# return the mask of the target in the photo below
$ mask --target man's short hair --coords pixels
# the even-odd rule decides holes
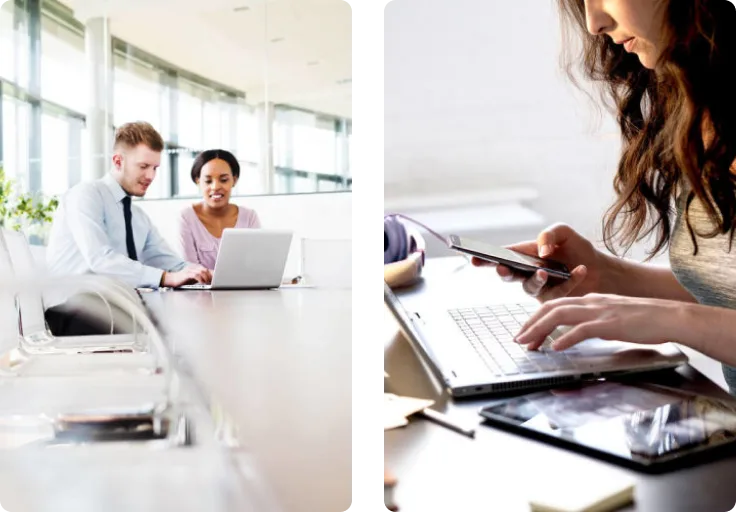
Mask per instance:
[[[132,122],[121,125],[116,131],[113,149],[116,150],[124,147],[128,149],[134,148],[141,144],[143,144],[152,150],[158,152],[162,152],[164,148],[164,142],[160,134],[155,130],[151,124],[141,121],[136,122]]]

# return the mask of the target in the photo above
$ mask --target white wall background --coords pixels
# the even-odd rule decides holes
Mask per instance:
[[[612,182],[620,149],[617,127],[605,109],[599,109],[569,82],[560,65],[561,34],[554,0],[392,0],[385,12],[385,198],[417,194],[492,191],[506,187],[529,186],[538,191],[538,199],[526,203],[542,215],[547,223],[561,221],[569,223],[585,235],[599,241],[602,215],[613,199]],[[631,254],[638,257],[644,253],[639,247]]]

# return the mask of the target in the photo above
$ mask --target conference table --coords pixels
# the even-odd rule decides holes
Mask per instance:
[[[342,511],[350,507],[352,481],[351,360],[351,289],[337,287],[313,288],[296,285],[273,290],[223,291],[165,291],[142,294],[144,302],[163,332],[170,348],[181,360],[183,368],[228,416],[236,431],[233,437],[257,470],[250,473],[283,512]]]
[[[407,426],[385,431],[385,466],[397,479],[393,500],[403,512],[434,510],[528,512],[530,499],[557,493],[574,493],[600,479],[631,478],[635,485],[635,503],[620,510],[663,512],[691,511],[720,512],[731,510],[736,504],[736,457],[730,457],[664,474],[645,474],[493,427],[481,422],[478,410],[492,399],[453,400],[439,383],[424,359],[417,354],[403,334],[391,313],[385,307],[384,330],[384,367],[388,375],[384,390],[398,395],[435,400],[433,408],[446,414],[456,423],[477,428],[475,438],[470,438],[421,417],[413,417]],[[463,292],[471,304],[482,305],[508,301],[527,300],[518,284],[502,282],[492,269],[472,267],[464,258],[428,258],[424,273],[424,285],[443,293]],[[729,398],[725,390],[714,382],[722,383],[719,364],[701,354],[683,348],[691,361],[675,370],[648,374],[646,379],[720,398]],[[397,293],[413,293],[411,289]]]
[[[148,313],[163,338],[163,344],[152,344],[149,355],[160,364],[153,372],[147,357],[128,354],[101,354],[35,357],[25,363],[23,375],[0,375],[0,487],[2,509],[17,512],[73,511],[78,512],[181,511],[348,512],[352,507],[352,289],[338,286],[310,287],[297,285],[268,290],[226,291],[140,290],[140,295]],[[184,420],[171,422],[167,439],[102,442],[87,435],[82,442],[56,442],[48,420],[63,414],[93,411],[95,418],[112,412],[114,417],[164,402]]]

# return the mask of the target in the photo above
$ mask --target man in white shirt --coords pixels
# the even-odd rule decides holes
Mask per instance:
[[[47,252],[47,265],[51,275],[64,276],[88,274],[100,274],[119,279],[133,287],[177,287],[191,282],[210,283],[211,272],[203,266],[186,262],[173,252],[143,210],[131,203],[131,196],[143,197],[155,177],[159,165],[164,144],[160,134],[148,123],[136,122],[122,125],[115,134],[111,171],[101,179],[76,185],[63,196],[53,222]],[[68,303],[50,307],[46,312],[47,322],[53,334],[90,334],[98,332],[98,328],[82,325],[78,317],[80,312]]]

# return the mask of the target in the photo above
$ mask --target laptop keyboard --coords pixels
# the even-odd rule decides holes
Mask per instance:
[[[576,364],[568,357],[578,352],[574,347],[560,353],[547,348],[551,338],[547,338],[544,345],[537,351],[531,351],[514,341],[514,337],[529,317],[539,306],[535,303],[528,304],[506,304],[472,308],[453,309],[448,312],[487,368],[496,376],[526,374],[560,370],[576,369]]]

